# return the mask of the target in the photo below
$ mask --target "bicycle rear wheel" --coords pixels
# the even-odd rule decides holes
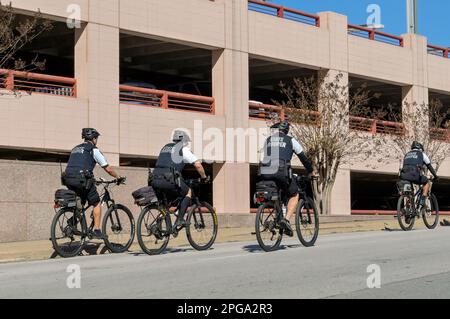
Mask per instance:
[[[104,241],[107,248],[113,253],[122,253],[128,250],[134,241],[135,229],[135,224],[133,216],[130,210],[126,207],[117,203],[116,205],[111,206],[105,214],[102,225],[102,231],[106,238]]]
[[[431,194],[427,203],[426,204],[426,209],[423,215],[423,219],[424,223],[428,229],[435,229],[437,226],[439,222],[439,209],[437,199],[434,194]]]
[[[142,211],[138,219],[137,228],[137,236],[139,244],[142,250],[149,255],[157,255],[162,253],[166,248],[168,244],[170,235],[169,226],[170,224],[167,219],[171,217],[156,207],[150,206],[146,206]]]
[[[405,231],[409,231],[413,228],[415,221],[414,206],[413,208],[414,203],[413,199],[412,199],[408,196],[403,195],[399,198],[397,208],[397,217],[400,227]]]
[[[276,208],[268,206],[267,204],[262,204],[258,209],[255,222],[255,227],[257,240],[260,246],[264,251],[269,252],[273,251],[278,249],[281,243],[283,235],[278,225],[277,216],[282,212],[278,212]]]
[[[317,240],[319,233],[319,219],[318,212],[311,198],[307,198],[306,200],[301,200],[297,207],[296,214],[296,229],[298,237],[300,241],[305,247],[309,247],[314,246]]]
[[[187,239],[193,248],[200,251],[209,249],[214,243],[216,239],[218,231],[218,219],[215,211],[213,207],[209,204],[203,201],[200,206],[195,205],[190,208],[187,219],[188,225],[186,228]]]
[[[51,239],[54,250],[60,257],[67,258],[79,256],[84,247],[87,230],[85,224],[77,218],[74,209],[61,209],[56,214],[53,219],[51,226]]]

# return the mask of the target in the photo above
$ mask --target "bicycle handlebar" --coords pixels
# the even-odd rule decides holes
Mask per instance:
[[[186,182],[188,184],[198,184],[205,185],[210,183],[211,181],[208,179],[206,179],[206,182],[204,179],[200,178],[195,178],[197,179],[187,179]]]
[[[127,179],[116,179],[108,181],[102,178],[99,179],[101,180],[95,180],[96,185],[110,185],[114,184],[121,185],[121,184],[125,185],[125,180]]]

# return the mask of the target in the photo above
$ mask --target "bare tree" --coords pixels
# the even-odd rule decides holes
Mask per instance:
[[[44,19],[39,11],[30,17],[18,16],[14,11],[11,4],[5,5],[0,2],[0,69],[23,71],[43,70],[45,66],[46,60],[40,61],[37,55],[31,61],[26,61],[20,58],[18,54],[26,45],[30,43],[43,33],[52,29],[52,25],[51,21]],[[4,81],[6,75],[0,73],[0,82]]]
[[[374,167],[379,161],[372,160],[377,156],[376,145],[381,143],[377,136],[371,133],[374,119],[383,118],[382,111],[371,110],[368,106],[370,101],[379,96],[371,92],[364,86],[351,91],[343,76],[340,72],[333,77],[321,75],[304,79],[294,79],[293,84],[289,86],[281,84],[281,90],[286,100],[281,102],[274,102],[282,108],[286,116],[293,125],[292,133],[304,146],[318,173],[318,182],[314,189],[317,206],[321,214],[330,214],[331,195],[339,168],[345,165],[349,166],[355,163],[363,163],[369,158],[373,159],[366,165]]]

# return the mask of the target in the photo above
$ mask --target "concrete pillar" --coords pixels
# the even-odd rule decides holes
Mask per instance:
[[[95,127],[102,135],[99,141],[99,148],[107,155],[111,165],[115,166],[119,166],[119,125],[120,121],[119,114],[119,56],[119,29],[110,26],[93,23],[91,22],[76,31],[75,58],[75,75],[77,80],[78,94],[79,98],[88,100],[88,122],[85,126]]]
[[[413,58],[413,84],[410,86],[405,86],[402,90],[403,98],[402,103],[403,121],[409,134],[413,134],[418,139],[422,140],[428,137],[429,131],[428,111],[429,103],[428,80],[428,63],[427,42],[427,38],[416,34],[403,34],[405,47],[411,49]],[[413,112],[418,112],[416,116],[412,116]]]
[[[331,203],[331,215],[351,215],[351,180],[350,169],[343,168],[338,171],[336,178],[335,184],[332,192]]]
[[[250,165],[245,163],[215,163],[213,166],[213,175],[214,181],[213,190],[214,206],[217,210],[218,213],[235,214],[250,214]]]
[[[342,15],[334,12],[319,12],[320,19],[321,29],[326,29],[329,33],[329,48],[330,52],[329,59],[329,69],[340,70],[338,71],[348,72],[348,20],[347,16]]]
[[[213,84],[213,93],[216,103],[216,113],[225,117],[226,128],[239,128],[247,130],[249,125],[248,103],[249,97],[249,66],[247,20],[248,11],[247,1],[233,0],[224,3],[225,9],[226,44],[225,49],[213,52],[213,68],[212,72]],[[233,136],[233,140],[224,140],[229,145],[234,144],[234,156],[230,156],[230,150],[225,149],[227,162],[214,164],[213,168],[214,174],[214,204],[219,213],[249,213],[250,207],[250,166],[247,160],[247,153],[245,157],[246,161],[239,161],[236,152],[239,147],[237,138]],[[225,137],[227,132],[223,132]]]

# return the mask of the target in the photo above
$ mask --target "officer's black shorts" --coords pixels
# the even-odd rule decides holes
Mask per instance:
[[[279,174],[269,175],[263,175],[261,176],[262,180],[274,181],[277,185],[284,193],[287,197],[291,198],[298,195],[299,193],[299,189],[297,184],[295,180],[293,179],[289,180],[289,178],[284,176],[283,175],[278,173]]]
[[[96,206],[101,200],[98,192],[96,187],[94,183],[90,184],[92,185],[87,189],[76,180],[66,179],[65,182],[66,187],[70,190],[74,191],[81,199],[84,205],[87,201],[90,206]]]
[[[405,180],[418,185],[426,185],[429,181],[428,177],[425,176],[421,174],[417,171],[412,169],[404,168],[400,176],[402,180]]]
[[[174,200],[180,197],[181,197],[185,198],[189,191],[189,187],[181,177],[180,180],[180,184],[179,186],[175,184],[170,182],[163,178],[159,178],[155,176],[152,181],[151,185],[158,193],[158,191],[162,192],[166,195],[169,200]]]

